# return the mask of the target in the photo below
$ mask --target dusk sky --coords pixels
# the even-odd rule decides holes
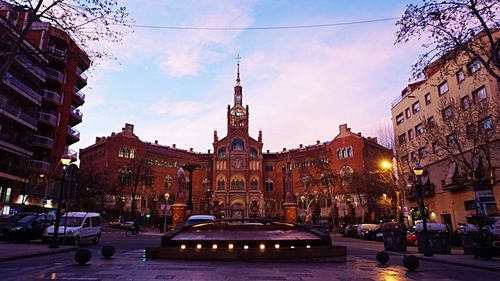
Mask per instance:
[[[331,140],[337,135],[339,124],[347,123],[354,132],[361,132],[365,136],[376,136],[381,128],[390,125],[390,104],[407,84],[412,64],[422,50],[417,42],[395,46],[396,20],[315,28],[250,30],[246,28],[342,23],[400,17],[409,1],[395,0],[309,1],[202,1],[129,0],[124,2],[136,25],[183,27],[241,27],[241,30],[179,30],[136,27],[127,30],[122,43],[106,45],[106,50],[117,57],[117,61],[99,61],[89,72],[88,86],[83,90],[87,100],[81,109],[85,120],[75,128],[81,132],[81,141],[71,147],[76,150],[93,144],[96,136],[108,136],[113,132],[119,132],[125,123],[135,124],[135,134],[143,141],[157,141],[165,146],[175,144],[181,148],[204,152],[212,148],[213,130],[217,128],[219,137],[225,137],[227,105],[233,103],[233,89],[236,77],[236,55],[242,56],[240,68],[244,104],[250,107],[250,135],[256,139],[260,128],[263,132],[264,150],[281,151],[283,147],[289,148]]]

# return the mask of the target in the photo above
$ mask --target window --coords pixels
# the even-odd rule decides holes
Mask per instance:
[[[265,183],[265,191],[268,192],[272,192],[273,190],[273,181],[269,179],[267,179]]]
[[[485,89],[484,86],[474,91],[472,95],[473,95],[473,98],[474,102],[480,102],[485,99],[487,98],[487,94]]]
[[[451,134],[446,137],[448,145],[455,145],[457,144],[457,140],[456,135],[457,134],[453,133]]]
[[[347,149],[347,157],[352,158],[353,156],[352,146],[351,148],[350,145]]]
[[[417,102],[415,102],[412,106],[413,112],[414,114],[420,111],[420,105],[418,100]]]
[[[122,146],[121,148],[120,146],[119,151],[118,157],[124,157],[125,154],[125,150]]]
[[[459,84],[463,81],[465,80],[465,75],[463,71],[461,70],[459,70],[456,74],[457,84]]]
[[[404,122],[404,120],[403,113],[401,113],[396,116],[396,121],[397,125],[398,125]]]
[[[232,179],[231,182],[231,189],[234,190],[244,190],[245,186],[244,188],[244,183],[243,179]]]
[[[91,217],[91,222],[93,227],[97,226],[101,226],[101,218],[99,217]]]
[[[428,118],[427,121],[427,126],[431,128],[435,126],[435,121],[433,116],[432,116]]]
[[[424,158],[427,154],[426,147],[422,147],[418,149],[418,154],[420,158]]]
[[[3,202],[8,203],[10,203],[12,194],[12,188],[9,187],[7,188],[6,189],[4,200]]]
[[[414,151],[410,153],[410,157],[412,162],[416,162],[417,158],[416,160],[416,154]]]
[[[447,91],[448,93],[448,86],[447,81],[445,81],[438,86],[438,91],[440,96],[446,93]]]
[[[449,106],[444,109],[443,109],[442,113],[443,117],[443,120],[446,120],[452,117],[453,115],[452,107],[450,106]]]
[[[475,130],[475,126],[471,124],[469,124],[468,126],[467,124],[466,131],[466,137],[470,139],[473,139],[476,134]]]
[[[410,141],[414,139],[414,133],[412,129],[411,129],[409,130],[408,131],[408,140]]]
[[[424,127],[422,123],[421,123],[416,126],[415,127],[415,131],[417,136],[422,135],[424,132]]]
[[[427,105],[431,104],[431,97],[430,93],[426,93],[428,94],[425,94],[424,98],[425,100],[425,104]]]
[[[83,228],[89,228],[91,225],[90,221],[90,217],[89,217],[85,219],[83,224]]]
[[[267,165],[265,165],[264,170],[267,172],[273,171],[273,166]]]
[[[469,96],[465,96],[461,98],[461,105],[462,109],[466,110],[467,109],[470,107],[470,100]]]
[[[250,188],[253,190],[257,190],[258,188],[258,183],[257,179],[252,179],[250,182]]]
[[[250,158],[253,159],[257,159],[258,157],[258,153],[256,149],[255,148],[251,148],[250,151]]]
[[[440,149],[440,147],[438,143],[434,142],[432,144],[432,149],[433,153],[438,153]]]
[[[235,139],[232,143],[232,151],[243,151],[244,149],[244,145],[243,141],[239,139]]]
[[[480,126],[480,127],[483,131],[490,130],[493,128],[493,122],[491,118],[492,117],[489,117],[484,119],[479,122]]]
[[[477,59],[468,64],[468,68],[469,74],[472,74],[480,70],[481,66],[481,64],[479,60]]]
[[[405,115],[407,119],[411,117],[411,113],[409,108],[406,108],[405,111]]]
[[[398,139],[399,144],[401,145],[406,143],[406,134],[403,134],[399,136]]]
[[[225,158],[226,156],[226,149],[224,148],[220,148],[218,151],[217,156],[218,154],[218,158]]]
[[[402,160],[403,165],[407,165],[409,162],[409,156],[407,155],[405,155],[401,157],[401,162]]]

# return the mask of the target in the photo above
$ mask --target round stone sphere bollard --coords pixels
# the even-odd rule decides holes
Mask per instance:
[[[381,264],[384,265],[389,261],[390,257],[388,253],[384,251],[381,251],[377,253],[376,256],[377,261]]]
[[[87,249],[78,249],[75,253],[75,260],[81,265],[85,265],[91,258],[91,251]]]
[[[410,271],[414,271],[418,268],[419,264],[419,260],[416,256],[412,255],[408,255],[403,258],[403,265]]]
[[[106,245],[102,247],[101,252],[102,256],[107,259],[111,258],[115,253],[115,247],[114,247],[110,245]]]

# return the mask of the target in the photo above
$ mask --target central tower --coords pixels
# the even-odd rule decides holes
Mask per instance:
[[[249,117],[248,110],[249,112],[248,104],[245,109],[242,104],[243,96],[242,91],[242,87],[240,83],[240,79],[239,62],[240,57],[238,56],[236,85],[234,87],[234,103],[232,107],[228,106],[227,120],[228,128],[228,135],[230,135],[237,130],[242,132],[248,134],[248,123]]]

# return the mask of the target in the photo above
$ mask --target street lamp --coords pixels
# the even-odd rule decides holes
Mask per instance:
[[[166,233],[166,229],[167,217],[166,215],[168,202],[169,196],[170,196],[169,193],[165,193],[164,195],[165,199],[164,216],[163,233]]]
[[[417,178],[416,181],[416,192],[419,199],[420,210],[422,215],[423,226],[424,242],[424,256],[433,256],[432,251],[429,245],[429,239],[427,225],[427,216],[425,208],[422,182],[421,178],[424,172],[424,168],[418,163],[417,164],[413,170],[414,173]]]
[[[62,167],[62,176],[58,201],[58,204],[56,212],[56,219],[54,227],[54,231],[52,240],[49,246],[49,248],[58,248],[59,246],[58,239],[58,235],[59,227],[61,216],[61,209],[63,194],[64,185],[66,173],[66,168],[72,160],[69,158],[63,158],[59,161],[61,161]]]
[[[40,173],[39,178],[43,180],[44,184],[44,196],[42,202],[42,208],[44,214],[45,212],[45,208],[47,201],[47,197],[48,183],[48,179],[46,175],[45,174],[41,174]]]

